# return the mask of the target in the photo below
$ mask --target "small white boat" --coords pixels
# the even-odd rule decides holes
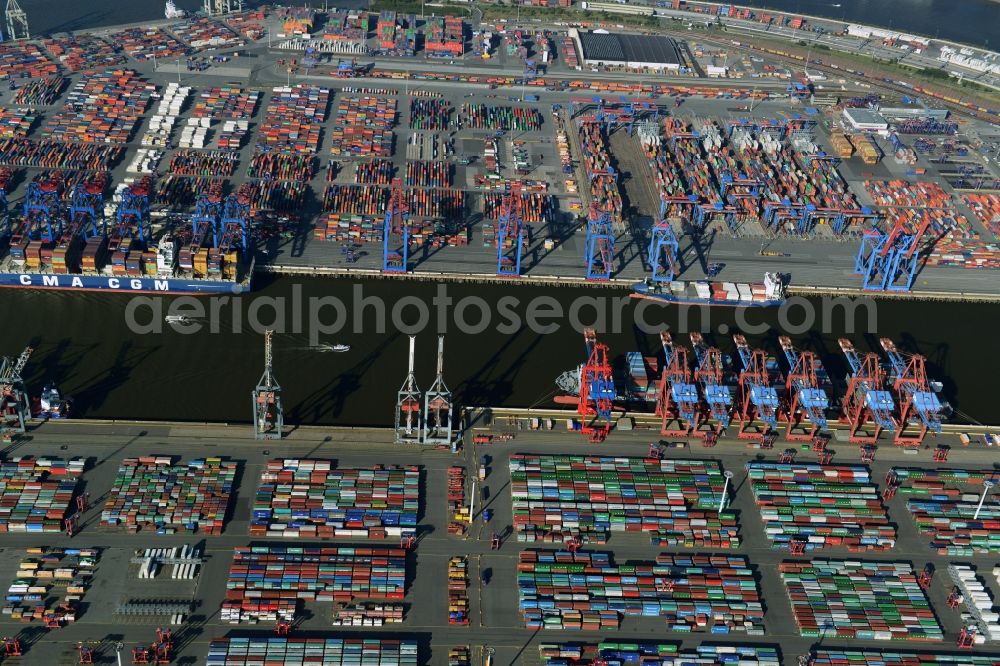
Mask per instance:
[[[185,315],[166,315],[165,318],[166,323],[175,324],[186,324],[191,322],[191,318]]]
[[[351,349],[350,345],[342,344],[322,344],[317,347],[318,351],[331,352],[336,352],[341,353],[349,351]]]

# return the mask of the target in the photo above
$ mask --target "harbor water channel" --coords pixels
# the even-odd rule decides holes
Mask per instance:
[[[743,330],[751,344],[779,356],[778,335],[789,334],[799,348],[817,352],[836,385],[848,371],[836,339],[847,336],[861,353],[880,351],[879,337],[889,337],[905,352],[927,356],[929,376],[943,383],[943,397],[957,410],[953,420],[995,424],[996,355],[992,332],[1000,325],[1000,310],[995,305],[887,300],[859,302],[793,298],[780,309],[682,308],[635,301],[619,288],[514,286],[493,284],[258,275],[253,292],[225,297],[187,298],[30,290],[1,290],[0,355],[15,356],[27,345],[35,349],[24,375],[32,394],[51,381],[74,400],[74,415],[87,418],[249,422],[251,392],[262,372],[264,360],[263,327],[274,328],[274,373],[284,390],[286,423],[305,425],[385,426],[392,423],[396,394],[407,373],[407,333],[416,332],[416,379],[425,390],[434,379],[438,333],[446,334],[444,376],[460,406],[552,407],[556,375],[583,362],[585,354],[582,326],[593,325],[618,361],[630,350],[654,357],[659,349],[658,331],[667,325],[677,342],[689,347],[688,331],[699,330],[728,357],[736,354],[731,334]],[[172,311],[187,315],[187,324],[167,324],[163,318]],[[348,352],[332,352],[335,344],[351,345]]]

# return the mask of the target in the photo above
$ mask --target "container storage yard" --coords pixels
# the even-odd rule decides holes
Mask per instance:
[[[150,177],[149,226],[113,225],[134,255],[125,285],[99,263],[87,280],[60,279],[44,260],[23,262],[16,247],[2,268],[12,286],[209,292],[251,288],[253,271],[325,274],[441,274],[461,280],[531,279],[630,286],[645,278],[684,285],[714,279],[717,265],[725,282],[753,285],[766,271],[783,274],[788,293],[932,292],[938,297],[998,297],[988,271],[1000,266],[989,197],[998,171],[983,153],[990,132],[956,120],[890,119],[885,136],[868,136],[851,125],[843,112],[912,103],[845,83],[831,106],[819,103],[794,66],[706,36],[681,53],[681,68],[665,83],[640,67],[629,75],[603,64],[582,76],[579,27],[478,25],[452,15],[423,18],[403,13],[264,8],[219,20],[200,17],[153,26],[5,44],[0,64],[16,81],[13,106],[5,106],[0,163],[29,172],[9,180],[12,203],[39,168],[108,173],[105,198],[137,174]],[[102,244],[101,235],[67,217],[75,211],[31,200],[59,224],[44,231],[14,206],[11,239],[41,243],[38,256],[47,256],[48,245]],[[666,218],[681,242],[695,233],[714,233],[712,251],[725,262],[663,255],[673,272],[650,266],[648,236]],[[392,179],[403,180],[405,210],[384,232]],[[505,207],[506,196],[520,186],[525,201]],[[145,116],[156,98],[163,101],[148,122]],[[335,189],[355,184],[375,187],[365,191]],[[242,208],[225,206],[232,194]],[[60,190],[69,205],[73,188]],[[168,85],[185,92],[173,98]]]
[[[913,485],[934,495],[974,477],[993,453],[979,441],[963,447],[956,432],[939,435],[953,458],[943,465],[924,449],[913,456],[890,444],[879,446],[874,460],[862,461],[863,450],[835,439],[839,464],[777,463],[781,450],[762,450],[725,435],[712,447],[663,447],[655,459],[648,428],[612,432],[600,447],[614,456],[586,452],[594,447],[574,433],[530,429],[530,418],[510,411],[463,433],[459,452],[394,444],[391,431],[335,432],[336,444],[322,442],[329,430],[300,429],[283,439],[281,459],[249,443],[246,426],[107,426],[54,422],[41,426],[19,452],[23,469],[34,454],[33,479],[52,469],[54,478],[71,480],[50,531],[6,532],[0,579],[13,581],[0,627],[32,659],[54,658],[84,641],[99,655],[114,657],[114,634],[123,636],[126,654],[149,643],[155,626],[171,626],[170,657],[216,663],[301,663],[302,653],[355,663],[357,650],[369,650],[390,663],[438,664],[459,645],[470,645],[471,664],[492,657],[514,664],[634,663],[637,658],[718,666],[733,663],[794,666],[802,656],[823,664],[891,664],[995,664],[1000,657],[989,635],[998,581],[987,551],[932,549],[914,525],[905,488]],[[871,486],[885,497],[871,519],[898,527],[892,549],[861,549],[847,537],[823,543],[823,554],[774,547],[761,491],[765,479],[772,496],[793,481],[804,498],[833,492],[826,514],[802,504],[815,517],[842,511],[844,523],[859,522]],[[224,530],[197,529],[205,550],[189,549],[194,511],[225,514]],[[140,532],[107,528],[103,493],[119,512],[144,522]],[[61,628],[28,645],[24,631],[51,622]],[[232,452],[224,465],[196,457],[207,446]],[[149,470],[128,484],[117,478],[143,459]],[[398,510],[400,522],[413,511],[412,534],[390,532]],[[959,573],[965,593],[957,611],[948,606]],[[80,457],[71,464],[54,456],[69,441]],[[147,455],[150,448],[173,450],[175,459]],[[137,500],[134,510],[122,505],[123,489]],[[391,460],[396,467],[373,468],[373,460]],[[73,537],[59,526],[69,513]],[[413,644],[405,658],[396,655],[402,644]],[[835,498],[858,496],[850,508]],[[980,619],[966,623],[974,603]]]

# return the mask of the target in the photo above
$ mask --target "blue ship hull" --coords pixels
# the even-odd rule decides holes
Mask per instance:
[[[250,290],[248,284],[222,280],[203,280],[186,278],[118,277],[91,275],[0,272],[0,287],[70,291],[90,291],[165,294],[228,294],[239,293]]]

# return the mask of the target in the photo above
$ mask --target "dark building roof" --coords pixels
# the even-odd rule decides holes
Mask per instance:
[[[615,62],[636,62],[666,64],[679,64],[680,60],[675,42],[669,37],[649,35],[623,34],[608,34],[588,32],[581,32],[580,37],[584,59],[590,61]]]

